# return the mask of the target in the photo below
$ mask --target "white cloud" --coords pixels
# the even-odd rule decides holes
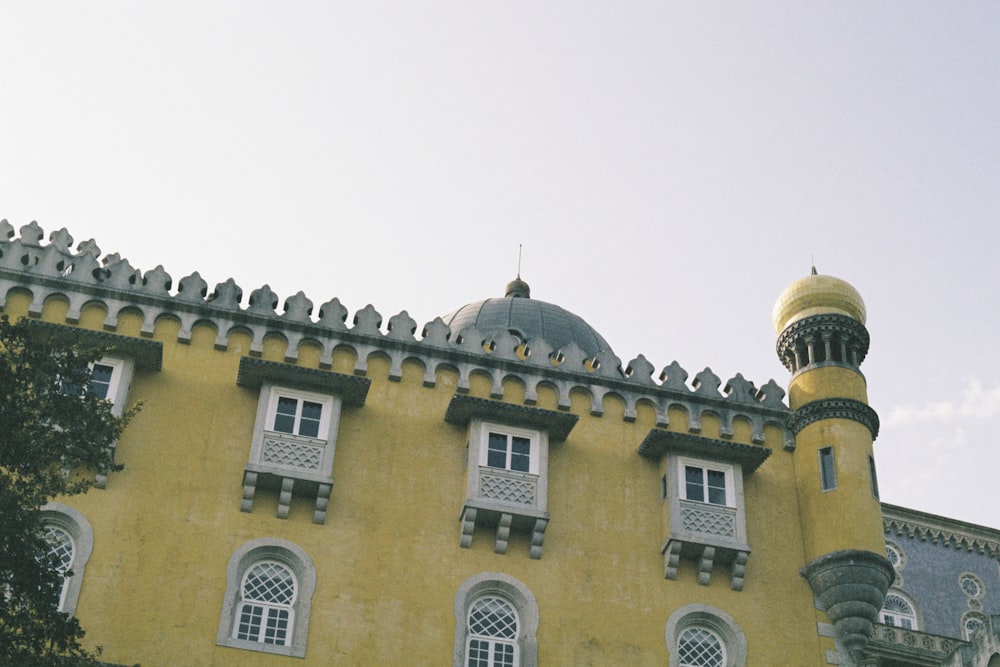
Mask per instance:
[[[950,400],[930,402],[922,406],[908,405],[894,406],[889,412],[887,417],[883,422],[887,428],[918,422],[933,422],[946,423],[958,420],[978,420],[989,419],[1000,415],[1000,385],[989,389],[985,388],[978,379],[973,378],[968,381],[958,400]]]

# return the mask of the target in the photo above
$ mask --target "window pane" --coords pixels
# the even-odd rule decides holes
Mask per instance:
[[[489,432],[487,464],[489,467],[502,468],[507,468],[507,455],[508,439],[507,435]]]
[[[721,471],[711,470],[707,470],[708,496],[708,502],[713,504],[722,505],[726,505],[726,486],[725,473]]]
[[[530,454],[531,446],[530,439],[516,436],[512,436],[512,447],[510,469],[515,471],[528,472],[530,464]]]
[[[705,502],[704,490],[703,469],[685,465],[686,497],[689,500],[701,502]]]
[[[722,643],[714,633],[707,629],[698,627],[694,627],[684,631],[678,643],[678,652],[680,663],[683,667],[722,667],[725,663],[725,655]]]
[[[94,364],[91,375],[91,379],[89,391],[102,399],[107,399],[114,368],[104,364]]]
[[[307,437],[318,437],[320,421],[322,412],[322,404],[307,401],[303,401],[302,414],[299,427],[299,435]]]
[[[467,658],[467,667],[489,667],[489,642],[484,640],[470,639]]]
[[[263,642],[270,644],[287,644],[286,639],[288,635],[288,626],[289,614],[288,610],[282,609],[270,609],[268,615]]]
[[[273,430],[286,433],[294,433],[295,417],[299,400],[287,397],[279,397],[275,417]]]
[[[264,608],[258,605],[243,604],[236,630],[236,638],[241,639],[255,641],[259,641],[260,630]]]
[[[819,450],[820,460],[821,487],[824,491],[836,488],[836,478],[833,447],[825,447]]]

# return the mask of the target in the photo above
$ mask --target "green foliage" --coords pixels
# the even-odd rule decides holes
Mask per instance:
[[[89,364],[109,351],[81,345],[78,338],[24,319],[12,324],[5,315],[0,318],[0,665],[75,667],[100,664],[96,655],[81,648],[84,631],[76,619],[58,610],[64,576],[54,558],[44,555],[48,552],[39,508],[54,497],[84,493],[93,484],[94,472],[121,468],[113,463],[111,447],[134,413],[134,409],[117,418],[111,411],[111,404],[82,389],[90,386]]]

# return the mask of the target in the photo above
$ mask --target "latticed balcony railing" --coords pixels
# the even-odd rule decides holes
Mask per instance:
[[[293,493],[301,495],[315,495],[316,501],[313,522],[320,524],[324,522],[333,480],[329,473],[332,453],[326,450],[331,446],[327,441],[279,432],[261,431],[259,449],[256,445],[252,448],[250,460],[244,470],[242,511],[251,512],[257,487],[279,489],[277,517],[286,519],[290,510]]]
[[[681,499],[677,501],[679,505],[681,522],[683,530],[703,534],[731,538],[737,538],[736,521],[736,508],[709,504]]]
[[[495,553],[506,553],[510,531],[528,532],[530,536],[530,556],[537,559],[541,557],[543,540],[549,517],[545,510],[544,483],[538,475],[484,466],[472,468],[473,479],[469,483],[469,493],[461,514],[462,529],[460,545],[465,548],[470,547],[476,525],[496,527]]]
[[[670,530],[668,538],[661,550],[665,558],[665,578],[676,579],[681,558],[694,558],[697,564],[699,584],[709,585],[713,568],[716,563],[728,565],[730,570],[730,585],[733,590],[742,590],[746,566],[750,553],[742,528],[741,509],[682,499],[675,499],[669,504]]]
[[[264,431],[260,459],[258,463],[296,470],[311,471],[316,471],[320,470],[326,445],[324,441],[278,432]]]
[[[479,470],[479,499],[500,502],[534,508],[538,506],[538,476],[519,472],[481,466]]]

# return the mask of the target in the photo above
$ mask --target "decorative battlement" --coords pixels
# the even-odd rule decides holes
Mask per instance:
[[[196,272],[177,281],[177,293],[171,293],[173,278],[160,266],[143,273],[117,254],[103,256],[93,239],[80,243],[72,253],[73,238],[64,228],[49,234],[49,244],[43,244],[44,232],[36,221],[21,227],[18,239],[11,224],[3,219],[0,223],[0,307],[13,287],[31,292],[30,317],[40,317],[45,300],[57,295],[69,300],[66,322],[77,324],[84,306],[97,301],[107,310],[104,329],[115,331],[122,311],[139,312],[143,318],[141,336],[151,337],[156,320],[166,314],[180,321],[178,341],[189,344],[195,324],[206,322],[217,328],[216,348],[227,349],[232,332],[241,331],[251,334],[250,355],[261,356],[266,335],[279,333],[287,340],[286,362],[295,363],[301,342],[308,340],[321,346],[320,367],[331,368],[334,348],[347,347],[356,355],[355,375],[366,375],[369,356],[378,351],[390,359],[389,380],[400,381],[405,361],[414,360],[424,365],[424,385],[435,386],[437,370],[447,368],[458,373],[458,392],[468,392],[472,373],[483,373],[491,377],[491,397],[503,398],[503,379],[514,375],[525,384],[525,404],[536,404],[540,384],[556,388],[559,410],[569,410],[571,391],[582,390],[591,395],[591,414],[600,416],[605,396],[616,396],[625,403],[624,420],[634,422],[640,402],[654,406],[657,426],[668,426],[668,409],[678,406],[688,414],[689,432],[699,433],[704,413],[719,417],[722,438],[732,437],[734,417],[743,417],[752,424],[752,442],[763,443],[765,424],[782,429],[785,448],[794,448],[794,438],[786,424],[790,413],[783,401],[785,392],[773,379],[760,388],[738,374],[724,384],[708,367],[696,375],[689,387],[687,371],[674,362],[663,369],[654,381],[655,367],[641,354],[626,365],[610,351],[590,359],[574,342],[557,351],[541,339],[522,341],[509,334],[488,337],[472,327],[455,333],[438,317],[424,326],[416,339],[417,323],[404,311],[389,318],[385,333],[381,329],[383,317],[370,305],[356,312],[348,327],[348,311],[336,297],[320,305],[315,321],[311,316],[315,305],[301,291],[285,300],[282,313],[276,311],[280,299],[265,285],[251,292],[245,308],[240,305],[244,292],[231,278],[208,291],[208,283]]]

